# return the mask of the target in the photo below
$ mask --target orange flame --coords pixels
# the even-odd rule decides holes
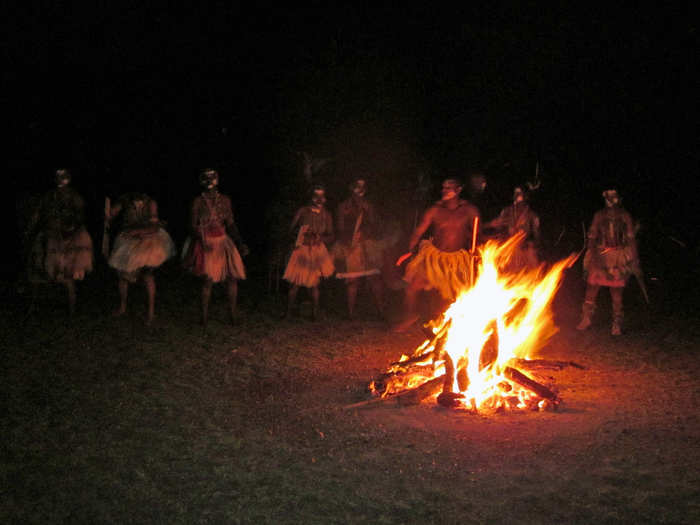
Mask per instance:
[[[481,249],[477,280],[472,287],[463,291],[438,320],[431,322],[433,333],[447,332],[443,350],[449,357],[456,373],[451,391],[464,393],[466,406],[476,409],[511,407],[524,407],[535,394],[507,380],[501,372],[512,359],[530,359],[556,332],[551,310],[551,303],[560,285],[564,270],[575,262],[577,255],[572,255],[547,268],[543,265],[537,268],[513,273],[503,271],[524,239],[524,234],[518,234],[501,244],[489,240]],[[431,341],[427,340],[414,351],[413,356],[430,355]],[[446,358],[441,354],[442,359],[433,361],[433,375],[444,372]],[[391,392],[397,391],[399,385],[391,385]]]

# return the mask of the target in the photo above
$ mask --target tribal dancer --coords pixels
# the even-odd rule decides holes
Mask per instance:
[[[540,220],[538,216],[529,206],[523,187],[516,186],[513,193],[513,204],[503,209],[495,219],[484,224],[484,228],[492,228],[503,232],[507,239],[521,232],[526,238],[517,246],[504,271],[509,272],[517,272],[524,269],[532,269],[538,266],[539,260],[537,246],[540,240]]]
[[[319,285],[322,277],[326,278],[331,276],[335,270],[332,258],[328,252],[327,245],[333,241],[333,221],[330,213],[325,207],[325,189],[317,184],[313,189],[311,204],[300,208],[297,212],[290,226],[290,233],[297,232],[295,245],[282,278],[290,283],[286,316],[290,317],[295,304],[299,287],[310,288],[313,304],[312,316],[314,320],[318,318],[319,310]]]
[[[205,329],[208,322],[208,314],[212,288],[214,283],[226,282],[231,323],[235,322],[237,311],[238,280],[245,280],[246,274],[242,256],[248,255],[249,251],[241,236],[234,219],[230,198],[218,192],[219,176],[217,170],[205,169],[200,173],[199,180],[203,192],[194,199],[191,207],[190,236],[183,249],[183,260],[185,268],[192,273],[203,278],[201,294],[201,322]]]
[[[608,287],[611,295],[613,318],[611,332],[614,336],[621,335],[623,316],[623,290],[629,276],[640,271],[636,242],[636,226],[630,214],[620,206],[620,198],[616,189],[612,188],[603,192],[606,207],[595,213],[588,235],[588,243],[583,265],[587,283],[581,321],[576,328],[580,330],[587,330],[591,325],[591,319],[596,307],[596,299],[601,286]]]
[[[382,244],[378,239],[377,231],[379,227],[377,213],[375,207],[366,197],[367,185],[365,179],[359,178],[353,181],[350,187],[352,193],[350,197],[339,205],[337,215],[337,233],[338,239],[333,250],[335,258],[336,270],[342,269],[336,276],[345,280],[347,291],[348,318],[353,319],[360,279],[366,276],[379,314],[383,319],[383,289],[380,272],[383,254]]]
[[[120,303],[115,315],[123,315],[127,309],[128,288],[130,283],[134,283],[141,279],[144,283],[147,293],[147,325],[153,322],[156,290],[154,270],[159,267],[176,253],[174,243],[158,217],[157,202],[143,193],[130,193],[122,196],[110,210],[110,216],[105,218],[110,222],[121,214],[121,230],[116,239],[108,262],[109,266],[117,270],[119,278],[118,284]]]
[[[405,290],[404,303],[404,320],[395,327],[395,331],[403,331],[418,320],[417,299],[419,291],[437,289],[444,300],[454,301],[460,292],[472,285],[474,257],[467,249],[473,237],[473,228],[479,217],[479,210],[468,201],[458,198],[463,187],[457,180],[450,178],[445,180],[442,185],[442,199],[427,210],[409,239],[409,252],[413,251],[423,234],[432,227],[433,240],[421,240],[416,256],[407,264],[404,278],[408,284]]]
[[[56,188],[46,193],[41,199],[30,220],[28,230],[29,235],[32,239],[29,269],[29,281],[36,284],[47,281],[64,283],[68,294],[69,314],[73,315],[75,311],[76,299],[75,281],[83,279],[93,268],[93,245],[92,240],[85,227],[84,200],[70,185],[71,175],[67,169],[60,169],[55,172],[55,182]]]

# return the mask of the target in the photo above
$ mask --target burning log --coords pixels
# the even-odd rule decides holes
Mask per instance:
[[[433,363],[439,359],[446,340],[450,323],[448,321],[436,335],[428,327],[423,327],[422,329],[427,339],[431,342],[426,346],[432,349],[422,354],[401,361],[397,361],[390,364],[391,367],[398,366],[404,367],[404,366],[425,361],[432,359]]]
[[[485,343],[481,351],[480,357],[479,370],[482,370],[495,362],[498,357],[499,339],[497,323],[493,321],[490,326],[491,334]]]
[[[460,393],[448,392],[442,392],[437,398],[437,403],[447,408],[453,408],[458,406],[461,404],[460,400],[464,399],[464,395]]]
[[[460,359],[460,363],[458,365],[457,375],[456,375],[458,386],[460,391],[463,392],[467,390],[469,386],[469,380],[467,370],[467,363]]]
[[[418,404],[423,400],[437,393],[443,385],[445,380],[444,376],[440,376],[429,380],[422,384],[414,388],[403,391],[398,394],[385,397],[381,397],[347,405],[343,408],[348,409],[362,408],[369,406],[384,405],[389,404],[394,402],[401,406],[406,406]]]
[[[454,365],[451,358],[446,352],[443,357],[444,359],[444,366],[445,370],[443,386],[442,393],[448,393],[452,392],[452,387],[454,383],[454,379],[455,373]]]
[[[529,378],[514,368],[508,366],[504,369],[503,374],[506,378],[522,387],[527,389],[544,399],[557,403],[559,400],[556,394],[543,385]]]
[[[397,399],[398,404],[404,406],[418,404],[423,400],[437,393],[445,381],[444,376],[438,376],[440,377],[434,378],[411,390],[392,396]]]
[[[512,259],[523,237],[517,235],[503,243],[487,242],[479,252],[479,272],[471,286],[463,290],[441,315],[424,329],[425,339],[410,357],[395,363],[377,382],[383,395],[382,399],[350,405],[354,407],[395,400],[400,405],[414,404],[436,393],[439,405],[450,407],[460,406],[481,413],[494,413],[512,408],[535,409],[555,408],[561,400],[549,385],[549,378],[538,378],[537,370],[563,369],[568,366],[586,368],[573,362],[537,360],[529,361],[517,358],[542,348],[555,331],[551,309],[552,300],[560,284],[564,272],[577,257],[571,256],[548,267],[516,272],[504,271],[505,264]],[[426,372],[436,373],[442,365],[445,370],[445,374],[435,378]]]
[[[510,361],[515,367],[522,369],[531,370],[543,369],[544,370],[561,370],[569,366],[583,370],[587,370],[587,367],[572,361],[556,361],[537,359],[533,360],[519,359],[514,359]]]
[[[401,366],[399,367],[404,367],[407,365],[411,365],[415,363],[419,363],[425,361],[432,358],[433,350],[430,351],[423,354],[406,359],[402,361],[397,361],[390,363],[390,367]]]
[[[411,365],[406,368],[382,374],[375,379],[372,383],[370,389],[378,393],[383,394],[386,390],[389,384],[399,381],[400,382],[402,378],[421,377],[425,377],[426,380],[431,378],[434,374],[434,369],[432,365]]]

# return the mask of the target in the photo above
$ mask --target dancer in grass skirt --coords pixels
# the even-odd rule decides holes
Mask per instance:
[[[231,323],[235,322],[237,311],[238,281],[247,278],[242,256],[247,256],[249,250],[243,241],[234,219],[230,198],[218,191],[219,175],[217,171],[212,169],[205,169],[200,173],[199,181],[203,191],[192,203],[190,218],[190,237],[186,240],[182,254],[184,267],[193,274],[202,278],[201,301],[201,321],[203,326],[207,327],[209,307],[212,289],[215,283],[226,283],[230,312]]]
[[[120,303],[114,315],[123,315],[127,310],[128,289],[130,284],[143,280],[147,293],[147,324],[153,322],[156,290],[154,270],[159,267],[176,253],[173,241],[158,216],[157,202],[144,193],[130,193],[122,196],[110,210],[110,222],[121,215],[121,230],[114,242],[113,248],[107,263],[118,272],[119,279],[118,284]]]
[[[463,187],[459,181],[449,177],[442,182],[442,198],[425,212],[409,239],[409,254],[418,246],[418,251],[407,265],[404,278],[408,282],[405,290],[403,319],[394,327],[395,331],[404,331],[414,324],[419,318],[417,299],[421,291],[437,290],[444,302],[452,302],[463,291],[472,286],[474,274],[475,255],[468,250],[472,239],[475,220],[479,218],[479,210],[469,202],[459,197]],[[432,231],[432,240],[420,239],[428,230]]]
[[[346,282],[348,318],[353,318],[359,285],[362,278],[366,278],[372,293],[379,316],[384,318],[383,297],[383,288],[380,269],[383,263],[384,243],[379,240],[379,221],[375,205],[366,198],[367,184],[365,178],[357,178],[350,184],[351,196],[340,204],[336,216],[337,226],[336,230],[338,238],[333,248],[333,253],[338,277]]]
[[[326,246],[333,241],[333,223],[331,214],[325,207],[325,189],[318,184],[313,188],[310,205],[304,206],[297,211],[290,227],[290,232],[296,233],[295,245],[282,278],[290,283],[286,316],[290,316],[295,305],[299,287],[308,288],[311,292],[313,305],[312,316],[315,320],[318,316],[320,296],[319,285],[322,278],[330,277],[335,271],[333,260]]]
[[[67,169],[60,169],[55,172],[54,177],[56,187],[42,196],[29,221],[27,235],[30,240],[29,281],[34,284],[34,292],[40,282],[60,282],[67,288],[69,312],[73,316],[76,304],[76,291],[75,282],[83,279],[93,268],[93,245],[92,240],[85,227],[84,200],[70,185],[71,175]]]

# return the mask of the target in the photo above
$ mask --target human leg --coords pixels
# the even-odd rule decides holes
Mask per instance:
[[[120,300],[120,304],[118,308],[115,312],[115,315],[118,316],[123,315],[126,311],[127,308],[128,290],[129,283],[127,279],[120,275],[118,283],[118,288]]]
[[[288,318],[291,317],[293,309],[294,309],[299,288],[299,285],[292,284],[289,288],[288,295],[287,308],[285,316]]]
[[[611,334],[615,336],[621,335],[621,328],[624,315],[623,306],[623,287],[610,287],[613,317],[611,329]]]
[[[394,331],[399,332],[405,331],[418,320],[417,303],[418,295],[422,288],[419,281],[410,281],[404,290],[403,313],[403,317],[399,323],[394,327]]]
[[[233,323],[237,314],[237,291],[238,293],[237,279],[230,277],[227,281],[227,293],[229,301],[230,317],[232,323]]]
[[[582,331],[587,329],[591,326],[592,320],[592,316],[595,310],[596,300],[600,287],[601,286],[588,283],[586,289],[584,301],[582,308],[582,316],[580,321],[576,328],[578,330]]]
[[[359,285],[359,279],[349,279],[346,281],[347,301],[347,305],[348,315],[351,320],[354,316],[354,313]]]
[[[67,291],[69,308],[69,314],[72,318],[75,312],[76,302],[76,292],[75,281],[72,279],[66,279],[64,282]]]
[[[156,290],[154,275],[152,271],[148,271],[143,274],[143,279],[146,290],[147,296],[147,324],[150,325],[153,320],[154,316],[154,310]]]
[[[208,313],[211,294],[212,289],[213,285],[213,281],[209,278],[205,278],[202,285],[201,294],[201,324],[206,328],[208,321]]]
[[[312,302],[312,319],[317,321],[319,314],[320,292],[318,285],[311,288]]]
[[[383,320],[384,316],[384,289],[381,275],[376,275],[368,277],[368,283],[379,315]]]

